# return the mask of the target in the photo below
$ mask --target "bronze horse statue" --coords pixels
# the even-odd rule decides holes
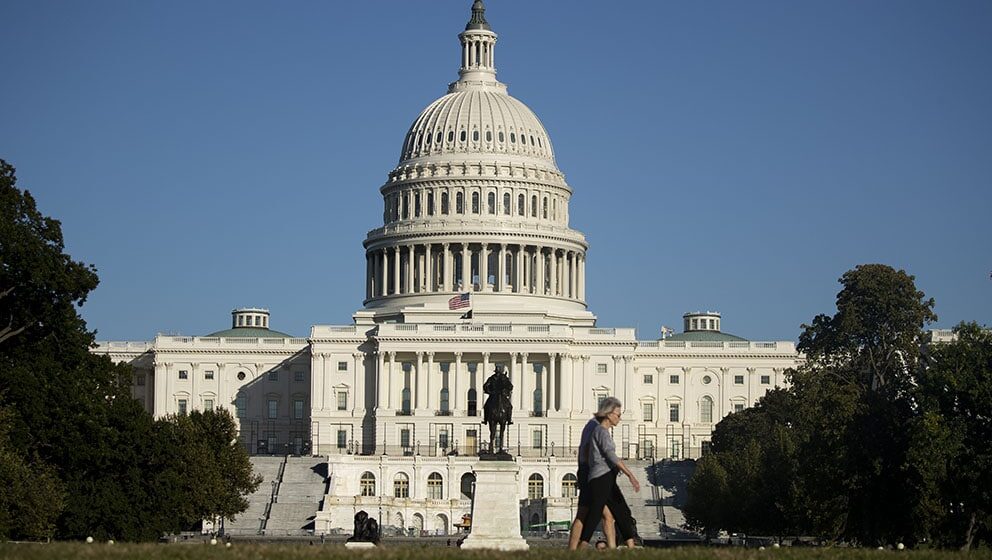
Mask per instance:
[[[489,425],[490,435],[489,454],[505,453],[505,434],[507,426],[512,424],[512,408],[511,397],[513,386],[503,366],[497,365],[494,373],[484,382],[483,391],[489,396],[483,406],[483,423]],[[495,445],[498,440],[499,446]]]

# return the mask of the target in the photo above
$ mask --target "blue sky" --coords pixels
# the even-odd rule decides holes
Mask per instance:
[[[588,238],[587,299],[601,326],[637,326],[640,339],[657,338],[660,325],[679,327],[685,311],[720,310],[725,330],[755,340],[793,340],[817,313],[832,313],[840,274],[860,263],[879,262],[907,270],[936,302],[941,327],[966,319],[992,324],[992,70],[992,3],[984,0],[683,1],[489,0],[487,17],[500,38],[495,57],[500,79],[540,117],[551,135],[559,165],[573,189],[571,224]],[[82,309],[99,339],[144,340],[162,331],[198,335],[227,327],[232,307],[270,307],[273,328],[306,337],[311,324],[347,324],[364,297],[363,237],[382,222],[379,188],[396,162],[406,128],[458,76],[458,35],[469,15],[470,0],[384,0],[361,2],[5,0],[0,48],[0,155],[18,168],[19,186],[33,192],[43,212],[61,220],[71,255],[98,267],[101,283]]]

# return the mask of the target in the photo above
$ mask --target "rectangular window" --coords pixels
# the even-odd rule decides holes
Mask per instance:
[[[651,374],[645,374],[643,377],[643,383],[646,384],[653,384],[653,375]]]
[[[770,384],[770,376],[766,375],[763,375],[760,377],[760,381],[762,385],[766,385]]]
[[[139,386],[144,386],[146,383],[146,377],[144,373],[140,373],[136,374],[136,385]]]
[[[438,434],[438,444],[441,449],[447,449],[449,445],[449,434],[447,428],[440,428]]]
[[[144,397],[140,397],[136,399],[139,403],[142,408],[144,409],[145,407],[145,401]]]
[[[733,406],[733,410],[735,413],[742,412],[746,406],[742,403],[734,403]]]
[[[679,375],[675,374],[674,375],[670,375],[670,379],[669,380],[670,384],[679,384],[680,380],[679,379]]]
[[[271,370],[273,371],[268,372],[267,379],[270,381],[278,381],[278,372],[275,370]]]
[[[676,403],[670,403],[669,408],[669,422],[678,422],[680,415],[680,404]]]
[[[214,371],[212,370],[206,370],[204,373],[204,378],[207,380],[213,380],[214,378]]]
[[[348,396],[346,392],[342,391],[337,393],[337,410],[347,410],[347,398]]]
[[[600,374],[604,374],[608,372],[607,365],[606,363],[601,363],[597,364],[597,373]]]
[[[186,399],[178,399],[178,414],[181,416],[185,416],[188,411],[188,405]]]
[[[242,396],[238,396],[235,401],[236,411],[236,417],[241,418],[245,417],[246,413],[246,398]]]
[[[293,405],[294,403],[294,419],[302,419],[304,416],[304,401],[301,399],[295,399]]]
[[[294,374],[294,381],[299,382],[305,381],[304,380],[304,372],[302,371],[295,371]]]
[[[337,369],[339,372],[343,372],[347,371],[347,362],[345,361],[339,361],[337,364]]]
[[[188,379],[188,370],[179,370],[178,375],[179,380],[184,380]]]
[[[735,375],[734,378],[734,384],[739,385],[743,385],[744,383],[744,376],[742,375]]]
[[[336,445],[338,449],[342,449],[346,448],[347,444],[347,430],[337,430],[337,436]]]
[[[408,448],[410,447],[410,443],[411,437],[410,431],[407,427],[400,430],[400,443],[401,447]]]
[[[642,403],[642,413],[644,421],[649,422],[653,422],[653,403]]]
[[[274,419],[278,417],[278,401],[274,399],[270,399],[267,403],[268,407],[268,418]]]
[[[701,444],[701,455],[705,455],[709,454],[712,450],[712,445],[711,441],[703,441]]]
[[[213,399],[204,399],[204,410],[207,411],[213,411],[214,409],[214,403]]]
[[[534,430],[532,436],[533,449],[541,449],[543,442],[543,434],[542,430]]]

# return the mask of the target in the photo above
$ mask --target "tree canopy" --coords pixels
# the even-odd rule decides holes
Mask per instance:
[[[245,449],[232,443],[238,430],[227,412],[214,412],[154,420],[131,395],[132,368],[89,352],[95,338],[77,311],[98,283],[95,267],[75,261],[65,253],[60,222],[40,214],[31,193],[17,189],[14,168],[0,159],[0,485],[11,490],[0,498],[0,537],[17,538],[112,538],[120,540],[149,540],[218,515],[232,515],[246,508],[244,496],[257,486]]]
[[[775,535],[800,534],[869,545],[901,542],[912,545],[927,541],[966,547],[989,534],[992,453],[987,452],[992,436],[992,334],[974,324],[959,325],[954,343],[931,344],[925,326],[936,319],[933,301],[916,288],[913,276],[884,265],[868,263],[843,274],[835,314],[818,314],[800,335],[798,349],[805,355],[803,364],[788,373],[789,388],[771,391],[751,409],[729,415],[718,424],[712,436],[713,456],[704,458],[689,485],[688,520],[711,532],[720,529]]]

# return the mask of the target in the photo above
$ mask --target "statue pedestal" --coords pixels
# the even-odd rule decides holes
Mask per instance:
[[[369,542],[350,541],[345,543],[345,549],[351,549],[364,550],[377,548],[376,547],[375,543]]]
[[[475,468],[476,481],[472,505],[472,518],[471,531],[462,544],[461,549],[486,549],[508,551],[527,550],[529,546],[520,534],[519,469],[514,461],[480,461]]]

